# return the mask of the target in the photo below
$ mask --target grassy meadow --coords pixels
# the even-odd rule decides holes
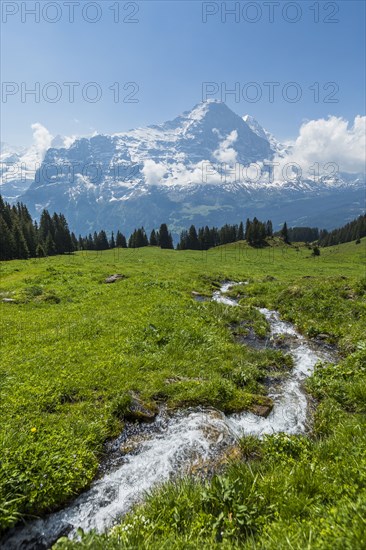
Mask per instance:
[[[193,405],[211,405],[225,412],[255,409],[257,405],[270,404],[263,379],[268,372],[280,374],[291,368],[291,359],[280,351],[251,349],[236,342],[229,327],[244,320],[262,337],[269,330],[266,321],[254,307],[275,308],[307,337],[320,337],[338,346],[341,359],[339,365],[318,366],[306,386],[318,403],[311,436],[270,436],[261,441],[248,437],[241,440],[241,457],[209,482],[187,479],[161,487],[106,536],[85,535],[80,543],[61,540],[57,548],[214,548],[315,548],[350,549],[365,548],[366,480],[366,314],[365,239],[357,246],[354,242],[322,249],[319,257],[313,257],[307,246],[284,245],[274,238],[269,247],[255,250],[240,242],[204,252],[163,250],[156,248],[120,249],[1,263],[0,299],[14,299],[0,304],[0,417],[0,530],[4,531],[23,518],[30,518],[59,508],[90,484],[103,457],[103,442],[121,432],[133,393],[152,409],[163,402],[171,409]],[[221,280],[249,281],[248,285],[233,289],[235,296],[240,295],[240,307],[234,308],[208,301],[198,302],[191,295],[192,290],[210,297]],[[118,272],[125,277],[112,284],[105,284],[105,278]]]

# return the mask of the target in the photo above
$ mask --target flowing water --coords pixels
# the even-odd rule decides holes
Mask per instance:
[[[189,409],[169,416],[162,410],[152,426],[144,430],[134,450],[126,455],[120,453],[118,458],[111,462],[99,479],[95,480],[89,489],[83,493],[66,508],[43,519],[35,520],[13,529],[0,543],[0,548],[5,550],[37,550],[49,548],[61,535],[75,536],[78,528],[88,531],[95,529],[100,533],[108,529],[152,488],[174,476],[184,474],[203,462],[213,460],[234,444],[237,438],[245,434],[263,435],[282,431],[291,434],[300,433],[305,430],[307,414],[307,399],[303,389],[303,381],[312,371],[317,360],[332,361],[331,353],[323,346],[318,348],[296,332],[291,324],[281,321],[277,312],[263,308],[259,310],[269,322],[271,332],[268,344],[281,335],[281,341],[286,342],[294,361],[294,368],[286,379],[269,387],[269,395],[273,400],[274,406],[270,414],[265,418],[246,412],[227,416],[212,409]],[[226,282],[213,295],[213,300],[228,306],[238,306],[236,300],[225,295],[234,285],[246,283]]]

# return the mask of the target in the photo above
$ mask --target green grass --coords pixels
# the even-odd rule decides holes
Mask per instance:
[[[45,513],[62,505],[90,483],[102,457],[104,441],[122,431],[130,391],[137,392],[147,403],[164,402],[172,408],[198,404],[212,405],[226,412],[248,409],[267,400],[261,381],[268,371],[288,369],[292,363],[280,352],[251,350],[236,343],[229,328],[245,320],[261,335],[266,334],[266,323],[253,306],[273,307],[310,337],[325,333],[329,343],[338,343],[343,360],[339,366],[318,367],[307,386],[320,402],[312,444],[301,446],[298,463],[274,442],[243,444],[243,456],[255,457],[249,466],[245,461],[232,467],[221,479],[207,486],[187,480],[166,487],[149,499],[143,511],[127,517],[124,526],[134,521],[133,538],[122,527],[107,538],[90,535],[83,544],[98,548],[208,548],[220,543],[221,547],[358,548],[357,538],[363,524],[357,519],[364,509],[364,464],[357,454],[366,449],[360,431],[364,426],[366,376],[365,371],[365,243],[357,245],[353,243],[322,249],[320,257],[314,258],[306,247],[284,246],[274,240],[273,246],[256,251],[241,243],[204,252],[159,250],[153,248],[114,251],[1,263],[1,295],[15,299],[17,303],[0,303],[1,350],[0,383],[1,403],[0,528],[9,528],[17,519]],[[220,280],[248,280],[251,284],[235,288],[233,293],[240,296],[240,308],[232,308],[210,302],[195,302],[190,295],[193,289],[209,296]],[[127,277],[108,286],[103,279],[116,272]],[[353,454],[360,467],[358,477],[347,462]],[[150,520],[147,532],[139,518],[142,513]],[[228,506],[220,501],[228,483]],[[185,511],[189,499],[192,522]],[[317,473],[311,486],[313,462]],[[185,378],[172,383],[166,381],[175,377]],[[335,421],[331,430],[328,415]],[[335,459],[327,458],[331,449]],[[351,528],[353,535],[342,534]]]

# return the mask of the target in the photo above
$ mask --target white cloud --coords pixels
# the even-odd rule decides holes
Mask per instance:
[[[146,182],[150,185],[156,185],[160,183],[167,170],[165,166],[162,164],[157,163],[151,159],[144,160],[144,165],[142,169],[142,174],[143,172]]]
[[[33,131],[33,135],[34,147],[39,158],[43,159],[45,154],[47,150],[51,145],[53,138],[52,134],[40,123],[38,122],[31,125]]]
[[[209,161],[202,161],[195,164],[192,163],[187,165],[182,162],[177,162],[166,165],[157,163],[150,159],[144,161],[144,166],[142,170],[146,183],[150,185],[163,185],[168,187],[178,185],[221,184],[223,181],[222,176],[217,170],[217,166],[212,165]]]
[[[182,163],[177,163],[172,166],[172,171],[171,176],[167,181],[168,184],[188,184],[186,185],[195,184],[210,184],[214,185],[222,183],[222,178],[216,169],[217,167],[212,165],[209,161],[204,161],[186,166]]]
[[[326,163],[334,163],[340,172],[346,172],[353,173],[365,171],[366,137],[366,116],[357,115],[352,126],[347,121],[340,117],[330,116],[326,119],[311,120],[302,125],[298,137],[292,145],[292,151],[284,158],[274,160],[280,163],[280,170],[274,171],[278,174],[286,163],[296,163],[300,165],[304,178],[314,172],[314,163],[319,163],[320,175],[330,171]]]
[[[227,137],[221,141],[217,150],[212,155],[220,162],[230,164],[234,164],[237,160],[237,152],[232,147],[238,138],[238,134],[236,130],[231,131]],[[212,130],[219,135],[218,130]]]
[[[63,144],[65,148],[69,148],[76,140],[77,138],[78,137],[74,135],[72,136],[63,136]]]

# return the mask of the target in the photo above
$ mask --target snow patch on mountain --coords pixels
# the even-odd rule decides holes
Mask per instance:
[[[1,141],[0,146],[0,192],[6,200],[13,202],[17,200],[30,186],[34,180],[36,172],[40,167],[49,148],[68,148],[75,140],[77,136],[59,136],[53,137],[46,127],[37,122],[31,125],[33,132],[33,144],[29,147],[23,147],[13,146]]]
[[[255,133],[260,137],[266,140],[270,143],[272,149],[276,154],[278,156],[283,157],[289,154],[291,150],[291,146],[288,144],[283,144],[278,141],[270,132],[262,127],[255,118],[248,114],[243,116],[243,119],[250,128]]]

